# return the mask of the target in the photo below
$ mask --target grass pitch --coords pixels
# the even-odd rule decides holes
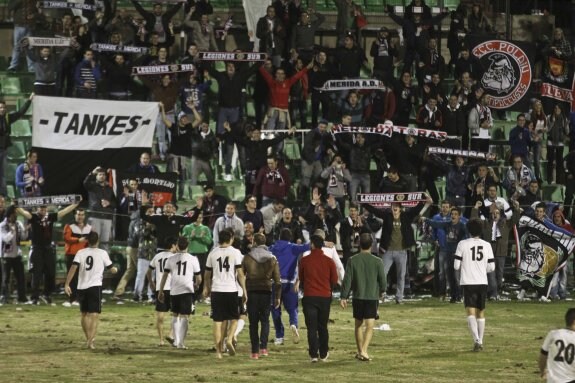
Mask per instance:
[[[273,346],[274,333],[273,324],[270,333],[269,357],[250,361],[248,322],[239,338],[238,355],[218,361],[212,351],[212,322],[205,314],[210,307],[199,303],[195,317],[191,317],[186,350],[176,350],[168,346],[158,347],[153,306],[131,303],[117,305],[109,300],[104,304],[94,351],[85,349],[78,308],[63,308],[60,300],[55,300],[56,306],[24,306],[6,305],[0,308],[0,381],[5,382],[272,382],[442,382],[540,382],[536,362],[544,336],[551,329],[563,327],[563,316],[572,303],[567,302],[544,304],[532,302],[487,302],[485,350],[479,353],[470,352],[473,344],[467,328],[464,307],[460,304],[450,304],[431,299],[399,305],[387,304],[380,306],[381,319],[375,324],[389,323],[392,331],[375,331],[370,349],[371,363],[354,360],[355,347],[351,309],[343,310],[334,301],[331,312],[329,362],[311,364],[307,352],[307,335],[303,316],[300,312],[300,344],[292,344],[288,327],[284,346]],[[288,316],[284,313],[284,325]]]

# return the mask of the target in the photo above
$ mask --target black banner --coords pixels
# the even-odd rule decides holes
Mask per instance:
[[[390,207],[392,203],[400,203],[404,207],[411,207],[416,205],[420,202],[425,202],[428,198],[426,192],[407,192],[405,193],[369,193],[365,194],[359,193],[357,195],[357,203],[362,204],[366,203],[378,207]]]
[[[248,52],[199,52],[199,59],[205,61],[264,61],[268,58],[266,53]]]
[[[157,75],[174,73],[185,72],[194,72],[196,69],[193,64],[172,64],[168,65],[144,66],[132,67],[132,75]]]
[[[134,178],[138,180],[140,189],[143,193],[149,204],[158,207],[162,207],[167,202],[175,203],[177,195],[176,190],[178,177],[177,173],[172,172],[166,173],[142,174],[135,174],[116,170],[112,173],[113,181],[113,186],[119,201],[122,195],[129,184],[129,180]]]
[[[473,151],[457,149],[446,148],[440,147],[428,147],[428,154],[435,154],[464,157],[468,158],[481,159],[488,161],[495,161],[497,157],[495,153],[488,153]]]
[[[119,45],[100,43],[94,43],[89,46],[92,50],[100,52],[111,52],[126,53],[145,54],[150,50],[146,47],[132,46]]]
[[[40,3],[40,7],[46,9],[74,9],[91,11],[95,11],[99,8],[97,5],[91,4],[77,3],[61,1],[44,1]]]

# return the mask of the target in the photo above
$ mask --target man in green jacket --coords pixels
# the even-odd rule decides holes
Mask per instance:
[[[345,275],[342,288],[340,305],[344,310],[347,306],[347,302],[351,291],[353,291],[353,316],[355,320],[355,336],[357,348],[356,358],[362,361],[367,361],[371,360],[368,354],[367,350],[373,334],[373,329],[378,307],[378,301],[381,295],[385,292],[387,284],[383,263],[381,259],[371,254],[372,241],[373,241],[371,234],[367,233],[360,234],[359,244],[361,249],[359,253],[351,257],[347,263]],[[365,324],[365,329],[361,329]]]

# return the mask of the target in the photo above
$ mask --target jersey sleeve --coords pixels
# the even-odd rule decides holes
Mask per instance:
[[[149,268],[149,269],[154,270],[155,270],[157,261],[158,260],[158,256],[157,255],[150,261]]]
[[[82,257],[82,251],[80,251],[76,253],[73,260],[73,264],[80,265]]]
[[[547,335],[545,339],[541,348],[541,353],[545,355],[547,355],[549,351],[549,348],[551,344],[553,341],[553,331],[550,331]]]
[[[112,262],[110,258],[108,253],[106,252],[104,252],[103,255],[103,260],[105,268],[108,268],[112,266]]]
[[[198,275],[201,274],[201,270],[198,258],[195,256],[193,256],[192,259],[192,267],[194,275]]]
[[[213,252],[214,251],[210,252],[208,256],[206,261],[206,265],[205,269],[208,271],[212,271],[213,269]]]
[[[495,260],[491,245],[490,244],[486,242],[487,246],[485,248],[487,252],[487,263],[486,272],[489,273],[495,271]]]
[[[168,259],[164,267],[164,273],[168,273],[173,269],[174,265],[174,258],[173,256],[169,258]]]
[[[463,253],[462,242],[460,242],[457,247],[454,258],[454,268],[455,270],[459,270],[461,266],[461,264]]]

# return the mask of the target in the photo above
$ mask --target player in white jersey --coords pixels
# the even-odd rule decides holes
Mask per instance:
[[[550,331],[543,342],[539,358],[539,368],[542,378],[546,377],[548,383],[556,383],[575,382],[575,308],[570,308],[565,315],[566,328]]]
[[[171,276],[170,294],[172,313],[172,324],[174,336],[174,346],[181,349],[187,349],[184,342],[187,334],[188,328],[189,316],[192,311],[193,295],[195,290],[202,280],[200,266],[197,257],[186,252],[188,247],[188,240],[184,237],[179,237],[177,241],[177,252],[167,260],[161,280],[158,297],[160,302],[164,302],[166,297],[164,290],[167,284],[168,276]]]
[[[90,232],[87,238],[89,247],[78,251],[74,258],[72,266],[68,273],[65,285],[65,292],[69,296],[73,293],[70,284],[77,270],[79,270],[79,275],[77,289],[79,303],[82,317],[81,321],[88,348],[94,349],[94,339],[96,334],[101,308],[102,285],[104,270],[109,269],[112,274],[117,273],[117,268],[112,266],[112,263],[107,252],[98,248],[99,240],[99,235],[95,232]]]
[[[147,276],[151,289],[155,291],[157,297],[159,293],[159,283],[157,284],[154,282],[160,282],[162,278],[167,261],[177,250],[176,243],[178,238],[170,237],[165,241],[166,251],[163,251],[155,255],[151,261],[147,272]],[[165,314],[170,311],[171,307],[170,291],[171,281],[171,277],[169,275],[165,285],[164,294],[164,301],[156,300],[156,304],[155,308],[156,314],[156,325],[160,341],[159,342],[159,347],[164,345],[164,333],[163,329]],[[165,339],[173,345],[174,343],[174,335],[172,326],[170,326],[170,335],[165,337]]]
[[[473,351],[477,352],[483,350],[483,337],[485,329],[485,306],[488,284],[487,273],[495,271],[495,262],[491,244],[479,238],[482,233],[482,222],[478,219],[472,219],[467,224],[467,228],[471,238],[459,242],[455,254],[454,268],[461,271],[460,280],[460,284],[463,288],[465,309],[466,307],[468,325],[474,340],[474,346]]]
[[[205,275],[204,292],[205,297],[211,296],[214,341],[216,346],[216,357],[222,359],[222,342],[224,335],[228,335],[226,344],[229,355],[235,355],[235,348],[233,344],[233,338],[237,325],[237,321],[239,317],[238,296],[238,289],[236,285],[236,279],[243,290],[243,304],[247,303],[247,293],[245,285],[245,276],[241,267],[242,256],[240,251],[232,247],[233,237],[230,231],[223,230],[218,233],[219,243],[210,253],[207,258]],[[222,327],[224,321],[230,321],[227,330],[227,334],[223,334]]]

